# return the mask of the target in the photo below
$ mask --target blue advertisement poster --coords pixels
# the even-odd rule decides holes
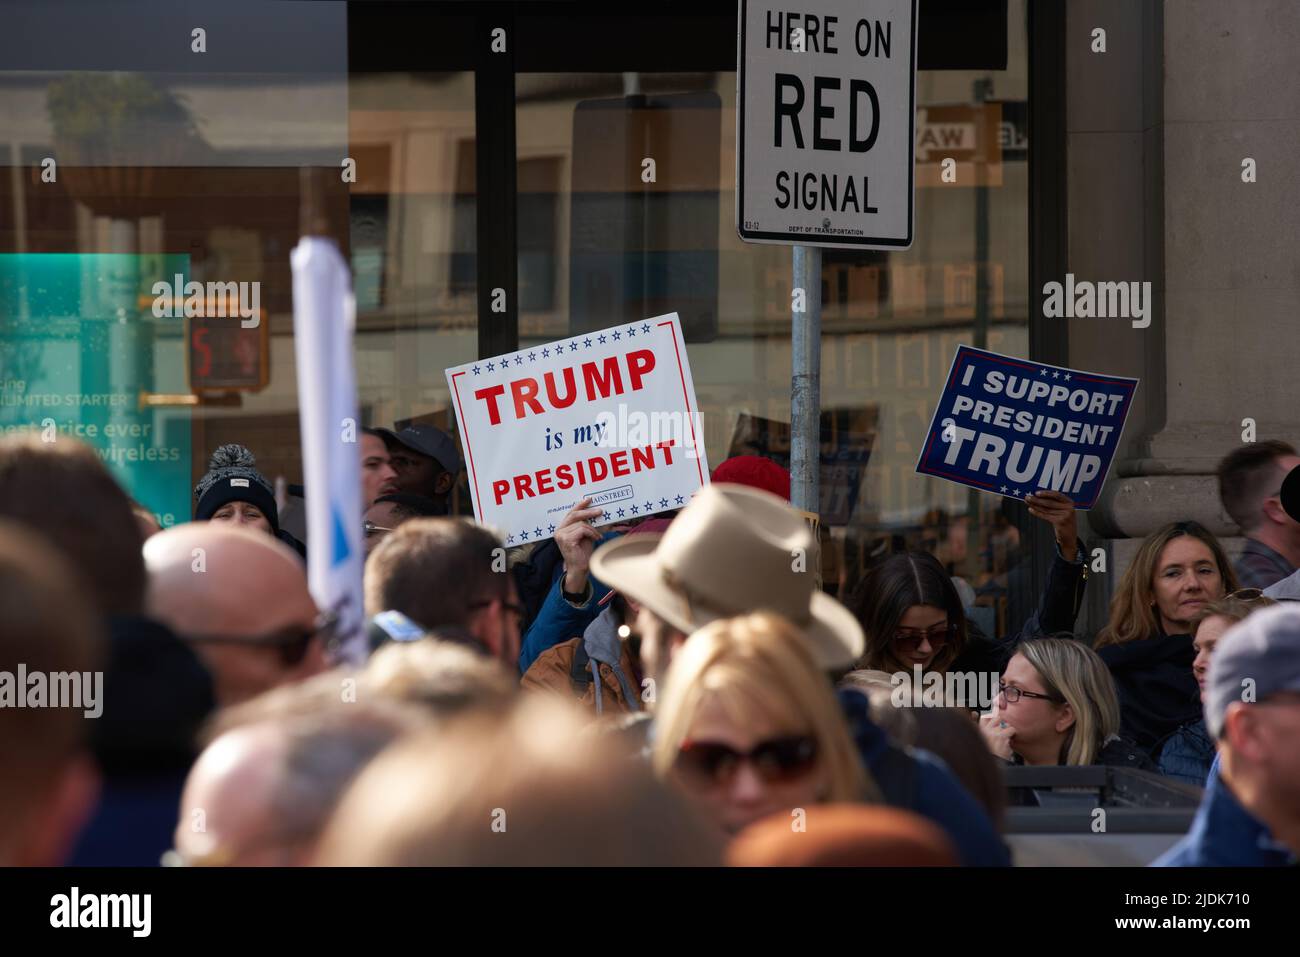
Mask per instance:
[[[916,471],[996,494],[1018,498],[1043,490],[1060,491],[1071,498],[1079,510],[1095,506],[1119,443],[1138,380],[1058,367],[963,346],[958,348],[918,460]]]
[[[151,308],[153,282],[189,274],[188,255],[71,254],[4,254],[0,256],[0,434],[33,433],[49,441],[72,435],[90,445],[130,495],[155,514],[164,527],[190,519],[191,482],[190,415],[188,409],[145,406],[142,392],[188,393],[185,383],[184,319],[156,319]]]

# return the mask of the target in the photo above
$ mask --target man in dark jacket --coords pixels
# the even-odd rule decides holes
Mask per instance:
[[[1246,544],[1233,568],[1242,587],[1266,588],[1291,575],[1300,563],[1300,522],[1290,516],[1284,508],[1280,493],[1283,482],[1289,472],[1300,464],[1296,449],[1285,442],[1272,440],[1250,443],[1234,450],[1220,461],[1217,471],[1220,497],[1225,510],[1246,536]]]

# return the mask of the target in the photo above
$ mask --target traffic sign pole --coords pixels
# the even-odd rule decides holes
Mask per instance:
[[[803,296],[792,297],[791,473],[791,502],[794,507],[813,513],[819,513],[821,308],[821,277],[822,249],[815,246],[794,245],[792,249],[792,288],[805,292]]]

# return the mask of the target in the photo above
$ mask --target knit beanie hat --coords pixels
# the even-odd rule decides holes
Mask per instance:
[[[224,505],[231,502],[247,502],[257,507],[270,523],[273,532],[279,534],[278,512],[272,487],[265,477],[254,468],[255,458],[249,449],[239,444],[227,444],[219,447],[213,454],[209,462],[209,470],[194,488],[197,501],[195,520],[209,520]]]
[[[775,462],[762,456],[752,455],[738,455],[725,460],[716,467],[711,478],[712,482],[739,484],[769,492],[790,502],[791,484],[790,472]]]

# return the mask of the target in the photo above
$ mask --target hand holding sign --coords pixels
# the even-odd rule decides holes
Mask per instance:
[[[1026,495],[1025,501],[1031,515],[1049,522],[1054,528],[1056,542],[1063,557],[1068,561],[1075,561],[1078,545],[1077,520],[1073,501],[1063,493],[1048,490]]]
[[[603,515],[603,508],[590,508],[591,498],[583,498],[565,516],[558,527],[554,537],[564,562],[565,573],[562,589],[569,594],[580,594],[584,592],[588,581],[589,560],[595,545],[603,535],[588,522]]]

